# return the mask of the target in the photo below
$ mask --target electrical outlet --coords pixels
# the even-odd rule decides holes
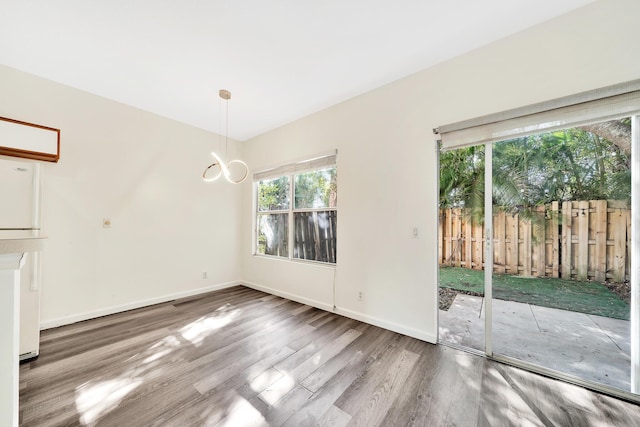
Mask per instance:
[[[205,271],[206,272],[202,272],[202,279],[207,279],[207,272]]]
[[[360,301],[364,301],[364,292],[360,290],[359,290],[357,294],[357,300]]]

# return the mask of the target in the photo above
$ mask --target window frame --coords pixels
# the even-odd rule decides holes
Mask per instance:
[[[306,259],[294,256],[295,248],[295,214],[313,212],[335,212],[337,221],[338,206],[332,207],[308,208],[295,208],[295,200],[296,176],[306,173],[335,168],[337,177],[337,155],[318,156],[296,163],[286,165],[264,172],[254,174],[253,187],[253,220],[254,226],[252,255],[254,256],[293,262],[308,263],[333,268],[337,266],[337,255],[335,262]],[[260,228],[258,219],[262,215],[270,215],[273,214],[287,214],[287,256],[283,256],[259,253],[259,238]],[[261,210],[258,201],[260,182],[279,178],[287,175],[289,182],[289,204],[288,209],[270,210]],[[337,253],[337,234],[335,244]]]

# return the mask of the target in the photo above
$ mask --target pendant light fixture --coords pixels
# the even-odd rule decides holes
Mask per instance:
[[[224,162],[215,152],[211,152],[214,159],[213,163],[206,167],[202,174],[202,179],[207,182],[212,182],[218,179],[220,176],[224,176],[227,181],[234,184],[238,184],[243,182],[247,178],[249,171],[247,164],[241,160],[233,160],[226,164]],[[219,97],[225,101],[226,107],[225,132],[225,156],[227,156],[228,148],[228,102],[231,98],[231,94],[228,90],[221,89],[219,92]]]

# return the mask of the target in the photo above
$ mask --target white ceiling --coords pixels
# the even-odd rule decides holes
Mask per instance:
[[[220,121],[218,89],[229,89],[233,95],[229,105],[229,136],[242,141],[294,120],[592,2],[591,0],[306,0],[0,0],[0,63],[15,68],[218,133]]]

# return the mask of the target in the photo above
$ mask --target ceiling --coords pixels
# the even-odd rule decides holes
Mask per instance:
[[[27,72],[214,132],[221,131],[219,88],[233,92],[229,106],[229,137],[245,140],[302,117],[587,4],[594,0],[318,0],[120,0],[98,1],[76,0],[0,0],[0,63]]]

